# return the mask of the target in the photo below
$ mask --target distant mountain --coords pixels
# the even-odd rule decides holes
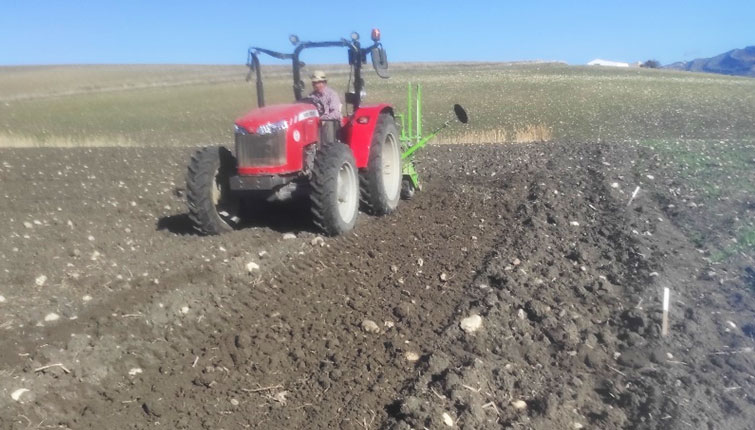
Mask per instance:
[[[670,69],[691,71],[755,77],[755,46],[749,46],[743,49],[735,49],[719,55],[709,58],[701,58],[685,62],[677,62],[664,66],[664,68]]]

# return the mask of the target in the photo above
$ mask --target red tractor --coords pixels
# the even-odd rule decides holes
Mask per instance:
[[[232,231],[242,223],[242,208],[254,206],[255,202],[284,200],[303,194],[309,197],[314,224],[327,235],[338,235],[354,228],[360,205],[368,212],[378,216],[388,214],[395,210],[402,194],[402,149],[392,106],[384,103],[361,105],[364,83],[360,72],[369,54],[376,72],[382,78],[388,78],[386,53],[380,42],[380,31],[374,28],[371,36],[373,42],[369,47],[361,48],[358,34],[352,32],[351,39],[332,42],[302,42],[294,35],[289,39],[296,46],[292,55],[255,47],[249,48],[250,75],[255,72],[258,107],[235,121],[235,152],[223,147],[204,147],[192,156],[187,175],[187,198],[190,218],[201,233],[212,235]],[[347,48],[350,67],[349,88],[354,90],[345,94],[346,108],[351,104],[351,113],[338,120],[321,120],[320,115],[321,107],[302,95],[306,85],[301,81],[301,68],[305,65],[298,59],[305,48],[342,47]],[[292,62],[295,103],[265,106],[259,59],[260,53]]]

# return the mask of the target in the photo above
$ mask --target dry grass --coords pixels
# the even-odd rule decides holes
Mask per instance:
[[[46,147],[61,148],[84,147],[126,147],[143,146],[122,136],[109,137],[101,136],[94,136],[83,138],[78,138],[62,136],[53,136],[46,139],[41,139],[34,137],[9,134],[0,134],[0,147],[5,148],[29,148]]]
[[[553,139],[553,133],[550,127],[540,124],[531,124],[511,131],[501,128],[486,130],[474,130],[455,135],[447,136],[442,135],[438,138],[437,143],[444,144],[484,143],[527,143],[546,142]]]
[[[531,124],[519,129],[515,130],[514,135],[514,142],[519,143],[544,142],[551,140],[553,135],[551,129],[541,124]]]
[[[469,131],[464,133],[453,135],[440,135],[432,141],[432,143],[447,144],[481,143],[503,143],[507,142],[507,133],[505,129],[495,129],[491,130],[483,130]]]

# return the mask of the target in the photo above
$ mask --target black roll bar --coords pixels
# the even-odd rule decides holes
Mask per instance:
[[[301,68],[305,65],[298,60],[303,49],[331,47],[348,47],[350,63],[354,68],[354,110],[358,108],[361,102],[361,94],[364,84],[361,75],[361,64],[366,61],[366,56],[373,48],[380,47],[381,43],[377,42],[366,48],[361,48],[359,41],[350,41],[343,39],[339,41],[325,42],[304,42],[298,43],[293,53],[288,54],[257,47],[250,47],[248,51],[249,55],[247,65],[250,69],[250,73],[255,72],[258,107],[264,107],[264,93],[258,53],[263,53],[282,60],[291,60],[293,69],[293,86],[294,96],[297,101],[302,99],[305,85],[301,79]]]

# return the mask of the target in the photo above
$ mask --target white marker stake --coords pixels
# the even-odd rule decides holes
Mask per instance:
[[[634,200],[638,193],[640,189],[640,188],[638,185],[632,194],[632,195],[628,203],[627,202],[627,207],[631,205],[632,201]]]
[[[668,287],[664,287],[663,296],[663,303],[662,326],[662,336],[667,336],[669,327],[668,318],[670,291]]]

